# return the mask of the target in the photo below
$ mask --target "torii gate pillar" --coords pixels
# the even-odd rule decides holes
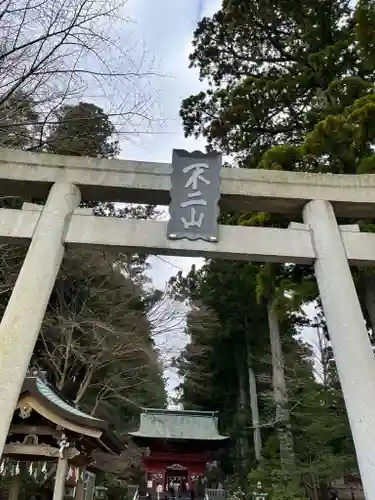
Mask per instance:
[[[80,202],[80,193],[78,188],[71,183],[59,182],[52,186],[50,193],[33,235],[32,240],[0,325],[0,367],[1,379],[0,402],[0,454],[2,454],[13,415],[35,344],[40,331],[47,306],[63,258],[65,237],[69,226],[71,215]]]
[[[314,266],[321,299],[331,341],[355,445],[366,500],[375,500],[375,360],[358,297],[353,280],[341,235],[331,203],[327,201],[316,200],[308,202],[303,211],[304,222],[310,227],[316,258]]]
[[[32,242],[0,326],[0,454],[3,449],[12,415],[62,258],[65,244],[72,248],[111,249],[160,254],[244,260],[255,262],[291,263],[314,266],[351,427],[363,484],[367,500],[375,500],[375,360],[349,266],[375,266],[375,234],[339,230],[335,216],[351,219],[373,218],[375,211],[375,175],[334,175],[243,169],[224,169],[221,173],[221,199],[223,206],[235,210],[285,213],[298,217],[303,209],[304,226],[296,229],[220,226],[217,241],[193,241],[167,239],[167,227],[164,221],[124,220],[83,215],[73,210],[79,205],[80,191],[86,200],[167,205],[170,201],[171,165],[119,160],[108,160],[28,153],[0,148],[0,195],[45,197],[51,187],[47,204],[40,210],[0,210],[0,243]]]

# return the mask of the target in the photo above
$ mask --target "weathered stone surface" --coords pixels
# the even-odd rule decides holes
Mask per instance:
[[[303,264],[312,264],[315,256],[311,241],[311,236],[307,225],[292,223],[288,229],[281,229],[254,227],[219,226],[220,238],[219,244],[201,241],[189,242],[185,240],[173,241],[166,238],[167,223],[160,221],[145,221],[95,217],[91,215],[91,209],[78,208],[73,213],[65,241],[69,248],[80,248],[89,247],[93,249],[155,253],[161,255],[192,256],[240,260],[250,260],[256,262],[291,262]],[[38,222],[42,207],[38,205],[25,203],[22,211],[5,209],[0,209],[0,244],[28,244]],[[375,233],[360,233],[357,225],[339,226],[350,265],[375,266]]]
[[[346,231],[340,232],[331,204],[321,200],[315,200],[307,204],[303,213],[304,222],[311,228],[312,242],[316,256],[314,268],[338,372],[355,445],[358,462],[366,498],[371,499],[375,498],[375,427],[375,366],[374,355],[350,269],[343,240],[343,235],[354,237],[358,235],[354,232]]]
[[[0,148],[0,195],[18,195],[27,200],[32,196],[39,197],[47,195],[52,184],[57,181],[71,182],[79,187],[82,194],[82,199],[98,201],[112,201],[168,205],[170,200],[171,179],[171,164],[120,160],[106,160],[25,152]],[[224,168],[221,172],[221,206],[247,210],[300,214],[306,201],[320,199],[332,202],[337,216],[352,217],[375,217],[375,175],[340,175],[300,173],[280,171],[237,169]]]
[[[71,219],[65,240],[66,244],[69,248],[81,248],[88,247],[92,249],[154,253],[161,255],[169,255],[210,257],[239,260],[248,260],[264,262],[294,262],[304,264],[313,263],[314,255],[308,230],[282,229],[251,227],[219,226],[220,239],[218,243],[211,243],[200,240],[192,242],[187,240],[167,240],[167,223],[162,221],[128,220],[109,217],[97,217],[90,215],[79,215],[82,209],[77,209]],[[37,205],[25,204],[22,211],[0,209],[0,242],[28,244],[39,219],[41,207]]]
[[[80,194],[78,188],[70,183],[56,183],[52,188],[43,212],[8,211],[15,224],[15,230],[9,223],[4,223],[6,217],[1,217],[0,231],[8,227],[9,233],[25,239],[25,234],[32,238],[25,260],[21,269],[0,325],[0,370],[1,374],[0,397],[0,454],[2,452],[18,398],[42,323],[46,309],[64,253],[64,243],[72,212],[80,203]]]

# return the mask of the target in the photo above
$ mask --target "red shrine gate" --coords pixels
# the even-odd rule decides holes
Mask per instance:
[[[217,412],[211,412],[153,409],[144,409],[141,414],[139,430],[130,434],[136,444],[147,449],[141,461],[145,472],[147,488],[154,490],[159,486],[159,491],[166,491],[170,486],[171,482],[176,482],[183,488],[187,486],[196,490],[199,479],[203,478],[208,465],[213,462],[215,453],[220,449],[228,438],[219,434],[218,429],[218,419]]]

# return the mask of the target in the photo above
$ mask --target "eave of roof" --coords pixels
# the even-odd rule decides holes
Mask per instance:
[[[23,386],[20,394],[20,398],[28,394],[36,399],[51,411],[69,421],[77,424],[81,426],[102,431],[101,437],[98,440],[101,448],[115,455],[120,454],[125,448],[110,429],[107,421],[96,418],[83,412],[74,406],[69,402],[54,388],[38,377],[29,376],[25,378]]]
[[[129,433],[133,438],[163,439],[199,441],[208,441],[215,442],[227,440],[228,437],[220,435],[217,428],[218,420],[217,416],[219,412],[209,411],[195,411],[155,409],[143,409],[140,418],[140,425],[138,431]]]

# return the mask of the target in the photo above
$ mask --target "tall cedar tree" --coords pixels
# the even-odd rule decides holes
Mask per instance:
[[[310,0],[303,2],[280,0],[266,0],[261,2],[253,0],[223,0],[222,9],[210,18],[203,18],[194,34],[193,51],[190,57],[191,66],[199,69],[200,78],[208,80],[208,89],[183,101],[181,112],[186,135],[204,136],[211,147],[216,147],[233,157],[243,167],[257,167],[264,152],[271,147],[283,144],[299,144],[320,120],[331,113],[330,105],[339,110],[352,103],[365,92],[368,85],[374,82],[374,70],[356,38],[356,22],[355,13],[348,0]],[[337,97],[329,103],[326,98],[328,89],[336,90]],[[362,25],[360,29],[363,33],[366,27]]]
[[[210,18],[203,18],[194,34],[193,51],[190,57],[191,66],[199,69],[201,79],[208,82],[207,90],[184,100],[181,110],[185,134],[206,137],[209,149],[217,148],[230,155],[236,164],[249,168],[270,168],[351,173],[370,170],[373,163],[371,155],[373,121],[371,116],[373,99],[374,65],[374,35],[370,25],[375,18],[373,1],[359,1],[356,11],[348,1],[324,0],[306,2],[223,0],[221,9]],[[341,436],[338,442],[349,436],[344,416]],[[232,217],[234,222],[247,224],[248,215]],[[269,225],[275,225],[274,217],[264,216]],[[315,428],[315,440],[320,438]],[[341,453],[349,453],[341,447]],[[351,120],[348,128],[348,114]],[[329,453],[337,453],[337,448]]]
[[[48,152],[64,155],[84,156],[100,158],[114,158],[119,152],[118,141],[113,138],[116,131],[107,114],[99,107],[91,103],[81,102],[76,105],[66,105],[56,111],[56,123],[50,127],[46,148]]]

